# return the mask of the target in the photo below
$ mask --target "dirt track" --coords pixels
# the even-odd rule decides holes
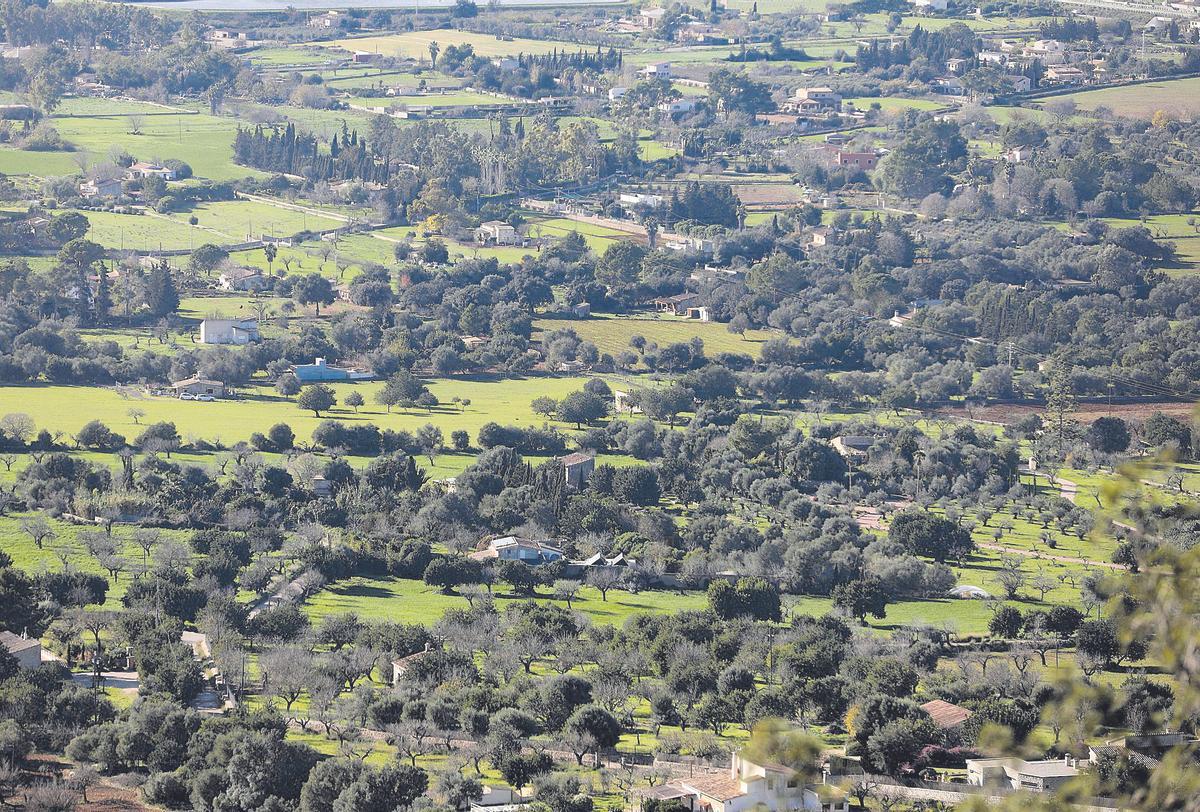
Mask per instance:
[[[1098,418],[1111,415],[1139,424],[1157,411],[1187,420],[1196,414],[1198,404],[1172,401],[1154,402],[1115,404],[1111,406],[1105,403],[1080,403],[1070,417],[1073,421],[1089,424]],[[996,404],[970,409],[970,417],[979,420],[1004,424],[1012,424],[1029,415],[1036,414],[1045,415],[1045,407],[1037,404]],[[961,419],[968,419],[968,412],[963,406],[938,408],[937,413],[949,415]]]

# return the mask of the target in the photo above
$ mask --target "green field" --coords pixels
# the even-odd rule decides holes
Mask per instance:
[[[215,234],[205,229],[194,227],[166,216],[151,214],[118,214],[110,212],[87,211],[81,212],[87,219],[90,225],[87,238],[108,248],[145,251],[180,248],[190,249],[208,242],[217,243],[231,243],[236,241],[223,235]]]
[[[411,88],[415,91],[420,82],[424,81],[431,85],[440,87],[449,86],[461,87],[463,79],[439,72],[428,70],[416,72],[400,72],[393,70],[370,69],[349,71],[342,69],[320,71],[326,85],[338,89],[345,89],[379,87]]]
[[[1168,214],[1147,216],[1144,222],[1136,218],[1105,218],[1105,222],[1115,228],[1124,228],[1144,225],[1157,239],[1168,241],[1174,244],[1178,257],[1176,265],[1166,268],[1167,274],[1178,275],[1200,272],[1200,227],[1200,212],[1189,214]],[[1198,225],[1189,223],[1189,219]]]
[[[447,29],[350,38],[331,41],[325,45],[350,51],[364,51],[392,57],[429,60],[429,44],[436,41],[442,49],[450,45],[472,45],[476,55],[486,57],[515,56],[522,54],[548,53],[555,50],[573,51],[583,47],[575,43],[547,40],[535,40],[522,38],[500,39],[493,35]]]
[[[634,234],[591,223],[578,221],[567,218],[530,218],[530,233],[536,236],[563,237],[575,231],[583,236],[589,247],[598,254],[602,254],[610,245],[619,240],[636,239]]]
[[[1055,99],[1072,99],[1082,110],[1095,110],[1100,107],[1106,107],[1118,116],[1146,119],[1151,119],[1158,110],[1178,119],[1190,120],[1200,114],[1200,77],[1144,83],[1123,87],[1094,90],[1053,97]],[[1043,100],[1043,105],[1051,100]]]
[[[453,92],[422,94],[400,95],[384,97],[352,97],[346,101],[351,104],[360,107],[392,107],[405,106],[450,107],[495,104],[507,101],[505,98],[472,91],[462,90]]]
[[[130,572],[120,573],[115,582],[86,549],[79,535],[85,532],[104,533],[103,529],[54,519],[49,520],[55,536],[43,541],[43,546],[39,549],[30,535],[21,530],[21,519],[31,514],[12,514],[0,517],[0,550],[11,556],[16,567],[32,575],[63,570],[63,559],[70,562],[71,568],[87,573],[104,575],[109,581],[106,604],[110,608],[117,608],[132,576]],[[132,542],[133,527],[117,525],[113,529],[113,538],[117,541],[119,553],[132,566],[141,564],[144,552]],[[161,530],[162,540],[183,541],[188,534],[183,531]]]
[[[288,422],[300,439],[308,439],[320,420],[311,413],[300,410],[292,399],[276,396],[269,387],[248,386],[245,399],[207,403],[179,401],[171,397],[129,396],[114,389],[44,385],[0,387],[0,414],[22,411],[33,416],[39,428],[73,433],[91,419],[100,420],[119,433],[134,437],[140,430],[127,414],[132,407],[146,412],[140,423],[168,420],[176,423],[181,435],[232,443],[247,439],[255,431],[264,432],[277,422]],[[541,425],[545,420],[530,410],[529,401],[542,394],[558,399],[581,388],[587,377],[541,377],[503,381],[462,378],[432,381],[429,388],[444,404],[429,413],[422,409],[384,411],[372,398],[382,383],[335,384],[339,399],[357,388],[368,402],[357,414],[348,407],[337,407],[322,417],[333,417],[350,422],[371,422],[382,428],[413,430],[429,422],[440,427],[448,438],[450,430],[467,429],[474,438],[480,426],[492,420],[517,425]],[[462,411],[449,401],[455,397],[471,399],[471,405]],[[567,434],[574,433],[573,426],[555,424]],[[80,411],[81,398],[86,398],[87,411]],[[227,300],[197,300],[203,302]]]
[[[864,111],[869,110],[876,104],[884,112],[890,113],[901,112],[907,110],[930,111],[940,109],[946,106],[943,102],[930,99],[917,99],[895,96],[887,97],[858,97],[845,99],[846,102],[852,103],[859,109]]]
[[[355,263],[344,275],[347,282],[360,271],[362,263],[372,263],[385,266],[395,265],[394,252],[397,241],[407,241],[418,249],[426,240],[408,236],[415,232],[412,226],[401,226],[382,230],[368,234],[352,234],[338,239],[336,251],[343,261]],[[483,247],[470,243],[462,243],[441,236],[446,244],[452,260],[463,257],[480,258],[495,258],[502,263],[519,263],[524,256],[536,254],[537,248],[507,247]],[[332,259],[326,268],[332,268]]]
[[[170,112],[158,106],[146,104],[134,108],[121,102],[111,114],[86,104],[78,115],[58,114],[50,120],[64,138],[92,156],[92,163],[104,161],[113,147],[119,148],[142,160],[178,159],[190,164],[196,176],[213,180],[233,180],[260,174],[254,170],[236,165],[232,159],[232,142],[239,123],[235,119],[211,116],[206,113]],[[129,118],[131,114],[140,117],[138,124],[139,134],[132,134],[135,122]]]
[[[326,615],[354,611],[363,619],[410,623],[433,623],[449,608],[466,608],[467,600],[457,595],[446,595],[420,581],[390,577],[378,578],[357,577],[331,585],[304,606],[306,611],[315,623]],[[596,590],[586,586],[572,606],[597,622],[619,624],[632,614],[643,612],[658,614],[704,608],[706,600],[702,592],[647,591],[634,594],[613,590],[604,602]],[[501,587],[494,590],[501,603],[523,599],[505,593]]]
[[[363,619],[432,624],[449,608],[466,608],[467,600],[457,595],[446,595],[420,581],[389,577],[372,578],[354,577],[329,586],[305,604],[305,611],[315,623],[328,614],[355,612]],[[619,624],[634,613],[669,613],[703,608],[706,604],[705,592],[653,590],[633,594],[616,590],[611,591],[605,603],[591,587],[583,587],[580,600],[573,601],[573,607],[598,624]],[[963,634],[978,634],[985,631],[992,612],[982,601],[925,600],[899,602],[888,606],[886,619],[872,619],[872,628],[888,629],[904,625],[929,625]],[[830,599],[817,597],[789,597],[784,601],[796,615],[822,616],[833,608]],[[499,587],[495,590],[500,605],[517,599]],[[539,601],[550,600],[544,596]]]
[[[140,215],[125,215],[108,212],[83,211],[91,226],[87,237],[107,247],[140,250],[191,249],[206,243],[225,245],[240,243],[262,235],[287,236],[303,230],[321,230],[335,228],[343,223],[339,220],[298,212],[258,201],[238,200],[202,203],[187,211],[163,215],[152,212]],[[197,218],[197,225],[191,225],[188,221],[193,216]]]
[[[198,226],[216,235],[225,237],[232,242],[239,242],[264,235],[287,236],[303,231],[319,231],[331,229],[344,225],[344,221],[309,213],[297,211],[257,200],[235,200],[199,204],[189,211],[170,214],[171,218],[185,225],[192,215],[198,219]]]
[[[251,62],[255,65],[268,68],[275,67],[289,67],[297,65],[308,65],[325,62],[330,59],[330,55],[323,49],[309,46],[300,47],[264,47],[255,49],[249,54]]]
[[[654,313],[629,316],[616,316],[605,314],[597,314],[584,319],[537,319],[534,324],[535,330],[544,331],[566,329],[573,329],[580,337],[593,343],[604,353],[616,354],[629,348],[629,338],[634,335],[639,335],[662,346],[672,343],[689,341],[693,336],[704,340],[705,352],[710,356],[722,352],[758,355],[764,341],[782,335],[766,330],[749,330],[743,338],[729,332],[724,324],[691,320],[685,318]]]

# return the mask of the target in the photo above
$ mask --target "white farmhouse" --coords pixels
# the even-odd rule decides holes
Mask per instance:
[[[260,337],[257,322],[253,319],[216,319],[210,318],[202,321],[200,327],[200,343],[205,344],[234,345],[243,345],[258,341]]]

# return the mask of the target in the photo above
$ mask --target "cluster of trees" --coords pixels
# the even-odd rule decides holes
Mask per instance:
[[[563,86],[575,87],[587,81],[595,81],[599,75],[609,71],[619,71],[623,62],[623,54],[614,48],[604,49],[598,46],[595,51],[579,49],[573,52],[555,50],[547,54],[517,55],[517,66],[502,70],[489,58],[476,54],[471,44],[447,46],[443,49],[431,47],[430,54],[440,71],[468,78],[474,87],[526,98],[537,98],[555,95]]]
[[[266,171],[303,176],[311,181],[331,181],[352,180],[386,183],[395,169],[389,160],[368,149],[365,139],[361,139],[356,131],[351,131],[344,125],[341,133],[336,133],[331,137],[327,154],[319,148],[317,139],[313,134],[298,133],[294,124],[290,122],[280,128],[272,128],[269,132],[260,124],[252,130],[239,128],[233,143],[234,158],[238,163]]]

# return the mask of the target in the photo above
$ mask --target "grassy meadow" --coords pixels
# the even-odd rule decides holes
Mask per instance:
[[[1191,119],[1200,114],[1200,77],[1152,82],[1121,87],[1084,91],[1054,98],[1072,99],[1082,110],[1095,110],[1101,107],[1109,108],[1117,116],[1145,119],[1150,119],[1159,111],[1180,119]]]
[[[1166,272],[1173,275],[1179,275],[1200,272],[1200,211],[1188,214],[1169,214],[1149,215],[1143,220],[1136,218],[1106,218],[1105,222],[1113,228],[1124,228],[1138,226],[1145,226],[1156,239],[1169,242],[1174,245],[1178,259],[1174,266],[1167,266]]]
[[[66,561],[73,570],[103,575],[110,580],[105,606],[109,608],[119,608],[119,602],[133,576],[130,572],[120,573],[114,582],[109,573],[103,570],[92,555],[87,552],[81,533],[104,533],[103,529],[53,519],[49,520],[55,536],[43,540],[42,547],[38,547],[31,536],[22,529],[20,521],[31,514],[8,514],[0,517],[0,549],[12,558],[16,567],[31,574],[61,571]],[[118,551],[127,561],[131,569],[141,565],[144,551],[132,541],[133,527],[114,525],[112,535],[118,543]],[[162,541],[185,541],[190,534],[186,531],[160,530]]]
[[[0,388],[0,414],[23,412],[33,415],[39,428],[72,434],[90,420],[99,420],[121,434],[134,437],[140,430],[128,414],[132,408],[146,413],[139,422],[174,421],[182,435],[229,443],[248,439],[252,432],[264,432],[278,422],[290,423],[300,440],[310,440],[312,431],[327,416],[348,422],[371,422],[382,428],[413,430],[429,422],[440,427],[448,438],[450,430],[467,429],[473,438],[484,423],[495,421],[516,425],[541,425],[545,420],[530,409],[530,401],[541,394],[557,399],[581,388],[588,378],[577,376],[538,376],[525,379],[505,380],[466,377],[431,381],[429,388],[443,404],[430,411],[393,409],[390,413],[374,402],[374,394],[384,385],[380,382],[344,383],[332,385],[340,401],[351,391],[361,391],[367,403],[357,413],[349,407],[339,406],[319,418],[298,408],[294,399],[281,397],[266,385],[246,387],[243,398],[209,403],[179,401],[170,397],[143,396],[112,388],[79,387],[52,385],[8,386]],[[470,399],[471,404],[462,410],[450,401],[455,397]],[[571,434],[573,426],[557,424],[559,428]],[[80,410],[81,399],[86,399],[87,411]]]
[[[189,110],[171,111],[156,105],[136,103],[119,103],[111,113],[87,107],[75,114],[69,106],[52,117],[51,122],[64,138],[91,156],[93,163],[106,160],[112,148],[122,149],[140,160],[178,159],[190,164],[196,177],[219,181],[233,180],[262,174],[255,170],[234,164],[232,154],[232,144],[239,122],[232,118],[214,116]]]
[[[324,45],[349,51],[364,51],[392,57],[425,60],[430,58],[429,46],[434,41],[443,49],[451,45],[460,46],[470,44],[476,55],[488,57],[516,56],[522,54],[539,54],[559,50],[573,51],[582,47],[575,43],[547,40],[534,40],[517,37],[502,39],[493,35],[447,29],[439,29],[334,40]]]
[[[679,342],[686,342],[695,337],[703,339],[706,354],[711,356],[723,351],[758,356],[763,342],[780,335],[768,330],[751,330],[746,332],[744,338],[729,332],[724,324],[704,322],[658,313],[642,313],[629,316],[618,316],[599,314],[582,319],[537,319],[534,324],[535,329],[542,332],[571,328],[583,339],[593,342],[602,353],[616,354],[629,348],[629,338],[637,334],[661,346]]]

